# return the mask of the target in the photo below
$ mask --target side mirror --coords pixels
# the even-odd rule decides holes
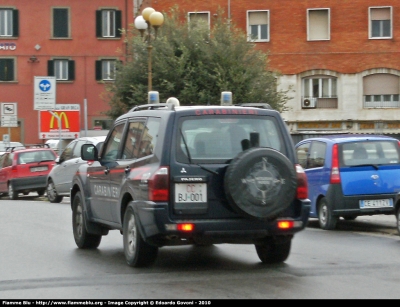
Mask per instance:
[[[92,144],[83,144],[81,148],[81,158],[86,161],[98,161],[98,151],[96,147]]]

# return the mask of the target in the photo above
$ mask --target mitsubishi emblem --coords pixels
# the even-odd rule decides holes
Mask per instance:
[[[182,167],[181,172],[182,173],[187,173],[184,167]]]

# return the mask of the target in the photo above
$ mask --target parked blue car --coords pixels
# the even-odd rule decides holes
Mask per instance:
[[[358,216],[383,214],[387,215],[396,214],[398,228],[399,230],[400,184],[400,144],[398,139],[377,135],[330,135],[328,136],[304,139],[295,145],[299,163],[304,169],[308,179],[309,198],[311,202],[310,218],[318,218],[319,224],[322,229],[329,230],[335,229],[340,216],[346,220],[353,220]]]

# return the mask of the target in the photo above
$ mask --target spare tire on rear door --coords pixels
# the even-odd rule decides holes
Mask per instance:
[[[265,148],[255,147],[242,152],[236,157],[232,161],[228,167],[224,179],[224,187],[227,198],[230,204],[236,212],[255,218],[273,218],[282,211],[286,209],[294,199],[297,186],[297,178],[294,164],[284,155],[278,151],[271,148]]]

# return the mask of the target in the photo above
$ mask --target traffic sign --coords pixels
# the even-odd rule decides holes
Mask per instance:
[[[54,76],[44,76],[46,77],[35,76],[34,85],[34,110],[54,110],[56,102],[56,80]]]
[[[17,103],[1,103],[1,127],[18,127],[17,107]]]

